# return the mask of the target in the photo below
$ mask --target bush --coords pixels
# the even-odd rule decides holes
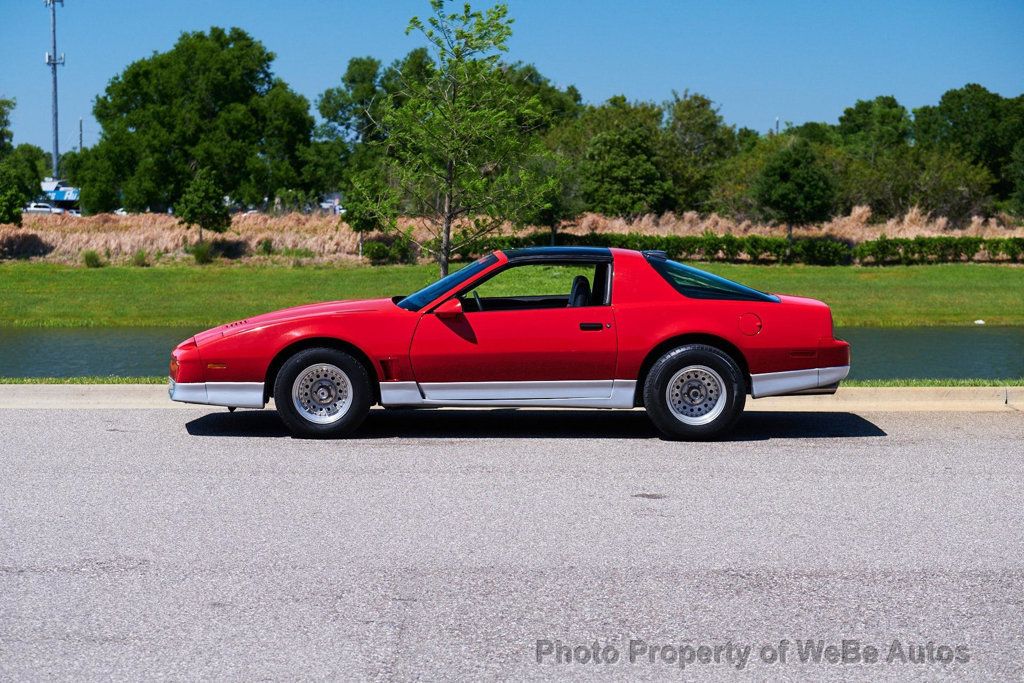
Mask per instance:
[[[1019,261],[1024,253],[1024,238],[994,238],[985,240],[984,247],[991,260],[995,260],[1004,255],[1009,261]]]
[[[718,235],[708,232],[699,236],[665,236],[634,233],[612,233],[581,235],[562,233],[557,234],[557,244],[561,246],[598,246],[639,250],[662,250],[675,260],[705,261],[799,263],[828,266],[850,264],[856,262],[875,265],[945,263],[977,260],[983,250],[991,261],[1004,258],[1010,261],[1024,260],[1024,238],[1001,238],[985,239],[968,236],[949,236],[905,238],[889,238],[885,236],[853,246],[850,242],[830,237],[806,237],[790,241],[782,237]],[[491,251],[550,245],[550,232],[538,231],[514,236],[503,235],[490,237],[458,252],[459,258],[470,259]],[[373,263],[395,262],[384,245],[373,247],[367,252],[368,242],[363,251]]]
[[[132,265],[139,267],[147,267],[150,265],[148,260],[148,256],[146,250],[140,249],[133,255],[132,260]]]
[[[191,246],[190,251],[196,263],[202,265],[211,263],[216,257],[216,252],[211,242],[198,242]]]
[[[794,261],[810,265],[816,265],[829,266],[850,264],[853,258],[853,249],[849,243],[831,238],[807,238],[794,240],[791,257]]]
[[[410,231],[405,233],[379,236],[371,240],[366,240],[363,245],[363,256],[375,265],[406,263],[415,263],[416,257]]]
[[[263,238],[257,242],[256,248],[256,252],[261,255],[268,256],[272,255],[274,252],[272,240],[269,238]]]
[[[83,263],[87,268],[100,268],[105,265],[99,254],[94,250],[84,250],[81,255]]]

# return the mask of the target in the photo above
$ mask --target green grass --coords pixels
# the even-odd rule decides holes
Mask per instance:
[[[66,378],[58,377],[28,378],[18,378],[0,377],[0,384],[122,384],[167,384],[167,377],[151,376],[121,377],[117,376],[83,376]]]
[[[843,380],[841,387],[1017,387],[1024,386],[1024,378],[996,379],[946,379],[938,378],[916,379],[900,379]]]
[[[28,262],[0,263],[0,327],[211,326],[288,306],[325,300],[366,298],[408,293],[437,279],[435,265],[368,267],[300,267],[229,265],[194,266],[174,265],[140,268],[113,266],[97,269]],[[696,264],[716,273],[763,290],[820,298],[832,306],[836,325],[879,327],[969,325],[979,318],[991,325],[1024,325],[1024,268],[986,264],[955,264],[926,266],[862,267],[761,266],[738,264]],[[550,281],[553,273],[540,271],[536,277]]]

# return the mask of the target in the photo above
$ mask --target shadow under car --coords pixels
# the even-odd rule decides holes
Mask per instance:
[[[353,438],[502,438],[525,439],[550,438],[635,439],[655,439],[657,434],[644,411],[616,411],[556,409],[386,409],[374,408]],[[723,441],[755,441],[786,438],[841,438],[886,436],[885,432],[872,422],[856,414],[845,412],[779,412],[745,412]],[[274,410],[240,410],[236,412],[213,412],[188,422],[185,429],[193,436],[243,437],[288,437],[289,433]]]

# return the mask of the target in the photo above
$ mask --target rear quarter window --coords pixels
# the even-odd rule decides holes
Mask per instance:
[[[689,298],[698,299],[779,302],[779,298],[702,270],[655,255],[645,254],[648,262],[677,292]]]

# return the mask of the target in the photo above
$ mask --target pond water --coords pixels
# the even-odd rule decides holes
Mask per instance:
[[[974,378],[999,379],[1024,377],[1024,327],[975,327],[915,328],[894,329],[850,328],[836,330],[837,337],[850,341],[853,351],[852,379],[927,378]],[[166,375],[170,351],[176,344],[198,332],[196,328],[138,328],[26,329],[0,328],[0,377],[67,377],[87,375],[160,376]]]

